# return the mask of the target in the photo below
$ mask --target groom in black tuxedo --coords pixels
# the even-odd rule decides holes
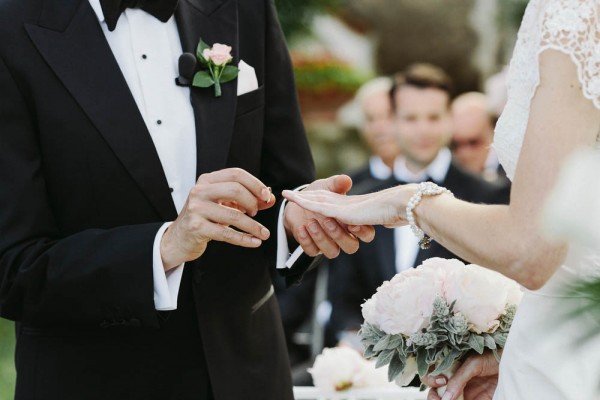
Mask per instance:
[[[313,166],[297,106],[290,62],[272,0],[151,0],[141,1],[97,0],[0,0],[0,316],[17,321],[17,399],[70,400],[109,399],[292,400],[289,365],[269,271],[275,264],[275,249],[286,257],[285,236],[300,243],[309,257],[319,252],[332,257],[340,250],[355,251],[359,242],[336,223],[290,205],[281,213],[266,185],[276,193],[313,180]],[[244,77],[222,84],[222,97],[215,97],[214,90],[175,86],[177,60],[182,51],[193,52],[200,37],[209,44],[222,43],[233,47],[233,65],[248,64]],[[287,271],[288,282],[297,281],[312,259],[303,257]],[[311,186],[345,192],[350,184],[343,179],[330,179]]]

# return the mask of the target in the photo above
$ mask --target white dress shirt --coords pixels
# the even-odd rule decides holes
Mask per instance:
[[[127,8],[121,15],[114,31],[109,31],[100,4],[100,0],[89,0],[102,28],[104,34],[147,127],[161,162],[177,212],[181,212],[189,193],[196,181],[196,139],[194,111],[190,101],[190,88],[175,85],[174,80],[178,75],[178,59],[183,52],[176,23],[172,16],[165,24],[143,10]],[[177,308],[177,300],[183,269],[183,263],[165,274],[160,251],[160,241],[170,222],[166,222],[158,232],[154,240],[153,257],[154,301],[157,310],[173,310]],[[283,242],[279,241],[280,245],[287,249],[287,239],[284,234]],[[286,249],[285,255],[289,256]]]
[[[380,157],[376,156],[371,156],[369,160],[369,166],[370,174],[375,178],[379,180],[385,180],[389,179],[392,175],[392,169],[386,165]]]
[[[406,165],[406,160],[401,156],[396,159],[394,166],[394,175],[397,180],[409,183],[416,183],[424,181],[430,178],[436,183],[441,184],[445,179],[451,163],[452,157],[449,149],[443,148],[427,168],[416,173],[411,172]],[[412,268],[419,251],[419,241],[414,235],[408,226],[394,228],[394,241],[396,252],[395,264],[397,273]]]

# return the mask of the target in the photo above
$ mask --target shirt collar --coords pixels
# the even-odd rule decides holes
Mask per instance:
[[[392,174],[391,170],[383,161],[380,157],[376,156],[372,156],[369,160],[369,167],[371,175],[375,178],[379,180],[386,180],[390,178]]]
[[[97,17],[98,21],[101,23],[105,22],[105,18],[100,4],[100,0],[88,0]]]
[[[450,150],[444,147],[438,153],[435,159],[423,170],[417,173],[410,171],[406,165],[406,159],[402,156],[397,159],[394,165],[394,177],[399,181],[410,183],[415,182],[421,182],[430,178],[437,183],[442,183],[445,179],[451,164],[452,156]]]

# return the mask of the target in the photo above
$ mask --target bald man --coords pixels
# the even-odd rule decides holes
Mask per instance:
[[[453,128],[451,147],[455,161],[465,169],[473,173],[480,175],[485,179],[492,182],[505,183],[505,175],[491,146],[493,141],[494,129],[491,115],[488,110],[488,102],[486,97],[483,93],[475,92],[470,92],[458,96],[451,105],[451,112]]]

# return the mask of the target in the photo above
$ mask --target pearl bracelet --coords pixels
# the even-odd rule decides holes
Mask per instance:
[[[426,235],[425,232],[416,225],[413,210],[420,202],[423,196],[432,196],[446,193],[453,195],[451,191],[432,182],[423,182],[419,184],[417,192],[410,198],[406,210],[406,217],[409,223],[411,230],[419,241],[419,245],[421,249],[429,249],[432,239]]]

